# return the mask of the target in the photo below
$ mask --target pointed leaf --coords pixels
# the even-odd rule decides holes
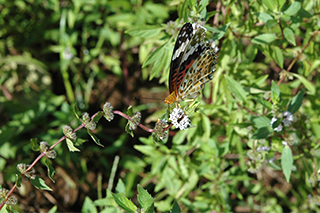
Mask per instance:
[[[272,42],[277,39],[277,36],[273,34],[267,33],[263,34],[257,36],[252,39],[252,42],[258,44],[267,44]]]
[[[282,152],[281,159],[281,161],[282,169],[288,183],[290,181],[290,177],[292,170],[293,164],[293,160],[292,151],[289,146],[285,146]]]
[[[283,65],[284,61],[282,51],[279,47],[275,46],[274,47],[274,58],[277,63],[279,66],[279,67],[283,69]]]
[[[112,195],[116,203],[123,209],[127,212],[131,213],[135,213],[136,212],[138,208],[134,205],[132,201],[131,201],[123,195],[121,194],[112,193]]]
[[[33,185],[35,187],[38,189],[52,191],[52,189],[48,186],[46,185],[44,180],[36,176],[35,179],[30,178],[30,181]]]
[[[284,12],[284,14],[291,16],[295,15],[300,9],[301,7],[301,3],[299,2],[293,2]]]
[[[77,152],[75,151],[80,152],[80,150],[74,146],[73,141],[68,138],[66,138],[66,143],[69,150],[69,151],[73,152]]]
[[[288,109],[288,111],[292,114],[293,114],[298,111],[298,110],[302,104],[303,99],[304,95],[304,92],[300,91],[291,101],[289,104]]]
[[[270,131],[268,127],[264,127],[260,128],[253,134],[251,138],[254,139],[264,139],[268,137],[271,132]]]
[[[170,213],[181,213],[181,210],[177,202],[176,201],[175,199],[174,202],[172,209],[171,208]]]
[[[87,128],[87,132],[91,137],[96,144],[102,147],[104,147],[100,142],[100,140],[88,129]]]
[[[163,28],[164,27],[154,26],[139,26],[130,29],[126,31],[126,33],[132,36],[140,37],[145,38],[149,38],[157,36],[160,33]]]
[[[294,33],[291,28],[286,27],[283,32],[284,32],[284,35],[287,41],[291,43],[292,45],[296,46],[295,38]]]
[[[55,171],[51,164],[51,161],[48,159],[46,159],[45,162],[45,164],[47,168],[48,175],[52,182],[55,183],[54,178],[53,180],[53,176],[55,172]]]
[[[99,119],[100,120],[104,113],[102,112],[104,111],[101,111],[97,112],[97,114],[93,117],[92,121],[95,121],[93,122],[98,123]]]
[[[281,96],[280,89],[274,81],[272,81],[271,92],[272,90],[271,96],[272,94],[272,101],[275,105],[276,104],[281,101]]]
[[[226,79],[229,87],[231,91],[234,95],[237,98],[242,101],[246,101],[246,93],[245,91],[242,87],[240,83],[239,83],[233,79],[227,76],[225,76]]]
[[[140,205],[140,207],[144,209],[147,212],[152,205],[154,201],[154,198],[144,189],[139,185],[138,186],[138,196],[137,194],[138,201]]]
[[[294,76],[299,79],[299,80],[309,91],[312,95],[314,95],[316,90],[315,87],[315,85],[313,84],[304,77],[300,75],[295,73],[290,73]]]

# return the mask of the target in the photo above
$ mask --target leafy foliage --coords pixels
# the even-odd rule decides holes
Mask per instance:
[[[58,206],[48,200],[36,200],[29,191],[23,195],[23,190],[15,191],[25,202],[20,202],[18,208],[24,211],[64,211],[103,212],[123,210],[129,212],[143,211],[148,212],[204,212],[213,210],[219,212],[255,211],[264,212],[289,212],[319,211],[319,189],[320,104],[318,99],[320,88],[319,68],[320,60],[319,2],[315,1],[228,1],[211,2],[206,0],[198,1],[82,1],[2,1],[0,20],[0,70],[1,94],[0,171],[5,181],[0,188],[12,186],[15,181],[20,189],[28,186],[22,177],[17,175],[16,164],[21,163],[31,163],[39,154],[38,138],[54,145],[63,135],[61,126],[69,125],[75,128],[82,125],[82,111],[88,111],[94,117],[88,122],[99,123],[95,129],[77,132],[78,139],[74,142],[67,137],[66,143],[55,147],[56,159],[39,161],[47,167],[36,166],[36,178],[29,181],[38,189],[51,190]],[[131,101],[131,96],[164,97],[168,94],[163,83],[167,82],[172,51],[176,37],[182,24],[187,21],[198,22],[204,20],[207,30],[206,39],[215,41],[220,49],[217,68],[212,81],[204,88],[202,97],[191,103],[179,103],[191,119],[192,128],[181,131],[170,128],[168,138],[159,139],[156,134],[135,129],[139,124],[154,122],[147,127],[152,128],[159,119],[167,120],[172,109],[163,104],[140,100]],[[115,108],[128,112],[124,119],[116,118],[108,123],[104,123],[99,105],[107,101]],[[120,157],[119,165],[114,159],[116,155]],[[69,197],[69,203],[65,203],[65,196]],[[9,211],[17,211],[9,205]],[[137,119],[130,122],[128,117]],[[96,143],[82,143],[88,141]]]

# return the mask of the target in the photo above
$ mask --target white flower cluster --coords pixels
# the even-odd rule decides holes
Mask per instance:
[[[275,128],[274,127],[274,131],[278,132],[282,131],[283,127],[282,122],[285,126],[289,126],[293,120],[293,116],[289,111],[285,111],[283,114],[283,119],[281,124]],[[275,123],[278,119],[275,117],[274,117],[271,119],[270,126],[273,127],[273,123]]]
[[[186,129],[189,125],[190,127],[190,121],[187,115],[186,116],[181,108],[174,108],[171,114],[170,113],[169,121],[170,119],[175,127],[181,129],[179,130],[183,130]]]

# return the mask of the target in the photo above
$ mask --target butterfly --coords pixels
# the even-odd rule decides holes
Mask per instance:
[[[186,99],[194,99],[200,95],[200,92],[208,81],[212,80],[217,58],[217,55],[215,49],[206,45],[204,41],[206,30],[205,28],[201,26],[197,27],[187,22],[182,27],[177,38],[174,48],[171,61],[169,77],[169,89],[170,95],[165,98],[165,103],[170,104],[182,101]]]

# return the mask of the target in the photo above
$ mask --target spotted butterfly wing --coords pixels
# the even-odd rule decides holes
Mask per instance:
[[[181,29],[175,44],[170,68],[169,81],[169,87],[170,95],[165,100],[166,103],[170,104],[181,101],[186,98],[191,99],[195,98],[199,95],[202,88],[204,87],[205,83],[212,79],[212,73],[214,72],[214,68],[216,56],[215,51],[211,48],[206,46],[204,42],[205,28],[201,27],[195,30],[191,23],[185,23]]]

